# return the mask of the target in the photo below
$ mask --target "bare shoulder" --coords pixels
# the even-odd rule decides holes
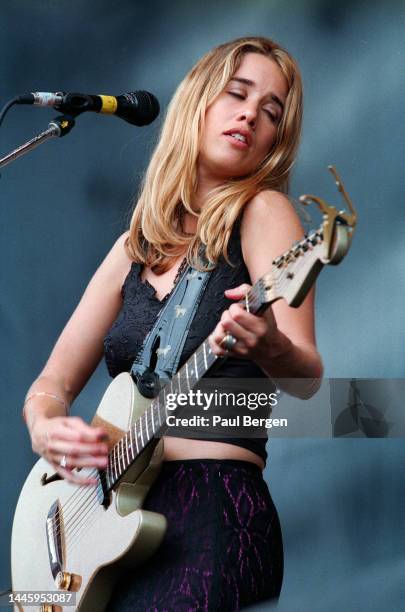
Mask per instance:
[[[118,238],[96,272],[106,280],[109,286],[114,285],[119,291],[133,263],[126,250],[125,245],[130,231],[126,231]]]
[[[73,398],[78,394],[96,367],[103,354],[103,339],[116,318],[122,306],[121,287],[132,263],[125,249],[125,243],[128,235],[126,231],[116,241],[90,280],[80,301],[61,334],[43,371],[42,375],[51,376],[63,381],[65,387]]]
[[[131,260],[127,253],[125,245],[129,236],[129,231],[125,231],[124,233],[120,235],[114,244],[109,254],[112,260],[121,265],[128,264]]]
[[[301,223],[293,204],[287,196],[277,191],[265,190],[256,195],[245,207],[241,227],[241,239],[243,256],[253,281],[269,270],[272,261],[291,247],[293,243],[303,237],[304,231]]]
[[[303,234],[302,226],[294,206],[291,201],[285,194],[271,190],[266,190],[257,194],[245,207],[242,223],[242,227],[264,223],[266,228],[270,230],[275,227],[278,229],[286,229],[290,228]]]

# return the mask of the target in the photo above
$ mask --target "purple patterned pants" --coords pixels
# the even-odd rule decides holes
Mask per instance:
[[[165,462],[157,480],[148,495],[143,508],[164,514],[168,521],[167,533],[155,556],[143,566],[124,576],[117,585],[109,604],[108,612],[149,612],[234,611],[259,601],[277,598],[280,592],[283,573],[283,554],[281,530],[278,516],[260,469],[252,463],[243,461],[198,459]]]

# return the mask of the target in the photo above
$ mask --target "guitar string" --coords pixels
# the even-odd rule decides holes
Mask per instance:
[[[284,286],[290,283],[290,279],[285,276],[285,268],[281,268],[279,273],[276,277],[274,274],[274,284],[279,284],[280,277],[284,276],[282,280]],[[200,367],[203,366],[201,371],[205,369],[204,358],[200,356],[201,345],[197,350],[195,354],[196,354],[197,365],[196,369],[200,372]],[[290,268],[299,266],[304,263],[302,259],[297,259],[293,262],[290,262]],[[117,456],[122,460],[123,464],[125,465],[126,458],[125,455],[125,450]],[[253,308],[257,305],[257,300],[256,296],[253,296],[250,303]],[[202,377],[197,377],[196,379],[191,382],[194,384]],[[147,427],[145,431],[141,426],[142,434],[147,432]],[[147,411],[145,411],[145,422],[147,418]],[[194,357],[192,356],[186,363],[188,363]],[[174,379],[168,383],[170,385]],[[152,415],[152,420],[154,424],[154,419]],[[202,359],[202,363],[198,361]],[[127,446],[126,447],[127,454],[128,453]],[[130,447],[131,451],[132,449],[131,445]],[[191,371],[193,372],[194,367]],[[178,377],[178,374],[175,376]]]
[[[100,504],[98,500],[97,489],[100,485],[96,485],[91,491],[88,495],[82,495],[80,500],[75,501],[82,501],[81,508],[83,511],[83,501],[88,501],[84,507],[84,510],[88,504],[97,499],[97,503],[96,503],[89,507],[90,512],[92,508],[100,507]],[[123,452],[118,455],[119,459],[122,459],[122,463],[124,467],[124,472],[126,467],[125,452],[126,449],[128,455],[128,450],[127,446]],[[276,278],[274,278],[275,282],[277,283],[282,275],[283,275],[286,270],[282,268]],[[292,265],[295,267],[303,263],[301,259],[298,259],[294,262],[290,262],[290,266]],[[66,531],[66,535],[68,538],[68,528],[67,524],[71,522],[71,520],[65,519]],[[141,424],[142,435],[144,432],[147,438],[147,424],[145,430]],[[250,303],[254,309],[254,300],[257,298],[254,295]],[[59,518],[56,523],[57,527],[61,528],[61,521]],[[77,490],[69,501],[71,506],[73,502],[73,496],[74,498],[77,492]],[[153,419],[152,409],[156,407],[153,404],[150,411],[152,419]],[[86,489],[86,493],[88,490],[88,486],[83,486],[78,489]],[[97,474],[98,470],[93,470],[89,475],[90,477],[93,473]],[[199,370],[199,365],[205,366],[203,362],[198,365],[198,360],[197,362],[197,370]],[[86,512],[83,516],[84,522],[89,512]],[[66,510],[66,506],[70,504],[66,503],[61,509]],[[121,439],[115,446],[120,445]],[[133,447],[130,447],[132,451],[132,455],[134,455],[133,451]],[[144,412],[145,416],[145,423],[146,421],[147,415]],[[70,536],[73,532],[71,530],[69,534]],[[284,280],[283,285],[286,279],[282,279]],[[124,449],[124,444],[122,444],[122,445]],[[199,356],[196,357],[199,359]],[[198,378],[195,380],[198,381]],[[58,512],[59,515],[59,509]]]
[[[80,520],[75,522],[72,529],[66,529],[66,542],[71,550],[74,547],[88,520],[93,515],[93,511],[100,507],[96,487],[94,487],[87,496],[87,502],[83,507],[83,502],[80,509],[81,511],[79,516]],[[142,432],[147,436],[146,414],[145,416],[145,430],[141,423],[141,427]],[[124,455],[122,452],[123,464],[125,469]],[[153,418],[152,410],[156,406],[152,406],[151,414],[152,420]],[[83,495],[81,500],[83,501]],[[119,445],[121,441],[117,444]]]
[[[61,531],[63,525],[65,534],[66,536],[68,531],[68,526],[71,520],[74,519],[75,507],[72,502],[73,502],[73,495],[71,499],[70,497],[65,504],[60,507],[55,515],[57,517],[53,524],[53,532],[56,537]],[[77,491],[83,494],[75,497],[76,507],[85,508],[89,499],[91,499],[96,492],[97,495],[97,489],[98,485],[81,485]],[[96,474],[96,470],[94,470],[88,474],[91,476]],[[69,510],[65,511],[67,507]]]
[[[125,445],[125,450],[124,449],[122,453],[120,450],[117,454],[116,452],[116,458],[118,459],[119,464],[121,459],[124,467],[127,461],[126,453],[128,456],[128,444]],[[143,434],[147,434],[147,427],[141,427],[142,431],[142,437],[144,435]],[[65,515],[68,508],[69,504],[65,503],[63,510]],[[120,440],[115,446],[115,448],[119,447],[122,440],[121,438]],[[133,448],[133,446],[129,446],[132,455],[134,455]],[[89,474],[88,476],[94,475],[98,471],[94,470],[93,473]],[[155,420],[152,414],[151,413],[151,417],[153,421],[153,424],[155,424]],[[199,363],[199,368],[197,364],[198,369],[202,368],[201,367],[201,363]],[[145,422],[147,417],[148,416],[144,412],[145,416]],[[110,457],[112,452],[113,451],[110,451]],[[73,502],[77,501],[72,499]],[[154,427],[152,427],[152,430],[154,430]],[[124,444],[121,445],[124,447]],[[117,460],[115,460],[115,464],[116,462]],[[86,489],[87,491],[87,487],[85,487]],[[125,452],[126,449],[127,452]]]
[[[94,506],[99,506],[98,498],[97,493],[97,487],[101,485],[96,485],[98,486],[93,488],[86,496],[82,496],[81,502],[82,510],[85,509],[89,502],[93,500],[97,499],[97,504]],[[125,470],[126,465],[125,454],[125,450],[117,456],[121,459]],[[144,432],[147,437],[147,423],[146,425],[147,414],[145,414],[145,422],[146,426],[144,429],[141,424],[142,435]],[[254,298],[251,302],[252,307],[254,308]],[[154,418],[151,409],[151,417],[154,422]],[[88,487],[80,487],[86,489],[86,493],[88,491]],[[87,501],[87,502],[83,508],[83,501]],[[65,523],[69,523],[68,519],[65,519]],[[199,370],[198,364],[197,360],[197,370]],[[128,448],[126,448],[127,454],[129,456],[128,452]],[[131,446],[132,454],[134,454]],[[203,364],[199,363],[200,367]],[[92,471],[97,473],[97,470]],[[122,444],[122,445],[124,449],[124,444]],[[117,444],[119,445],[121,441]],[[277,275],[280,276],[281,274]],[[255,298],[255,296],[252,297]]]
[[[97,493],[97,487],[94,487],[86,496],[82,496],[82,499],[80,500],[82,503],[81,505],[82,513],[91,502],[97,500],[97,504],[94,506],[99,506],[98,498]],[[144,433],[147,437],[147,414],[145,414],[145,426],[146,424],[145,430],[141,424],[142,433]],[[118,457],[121,458],[125,470],[126,465],[125,456],[125,450]],[[254,307],[254,300],[251,301],[252,307]],[[154,422],[154,419],[151,409],[151,417]],[[127,457],[129,457],[128,450],[126,447]],[[130,447],[133,455],[134,455],[132,446]],[[83,506],[83,501],[87,501],[87,503]],[[68,519],[65,519],[66,523],[69,523]],[[79,529],[81,531],[80,527],[80,523],[78,523]],[[125,444],[122,444],[123,449]],[[197,364],[197,371],[199,368]],[[119,445],[122,439],[118,444]],[[94,472],[97,473],[97,471]],[[201,367],[201,362],[200,365]],[[101,485],[96,485],[99,486]]]
[[[85,521],[89,511],[96,507],[100,507],[98,501],[97,488],[93,485],[89,494],[85,499],[85,503],[80,504],[80,511],[76,519],[72,515],[67,521],[62,513],[58,524],[56,522],[54,535],[57,536],[63,531],[66,544],[70,546],[72,537],[78,529],[80,529],[81,524]]]
[[[74,537],[77,533],[81,532],[83,528],[83,523],[85,523],[86,516],[89,512],[86,512],[86,506],[89,511],[93,508],[88,504],[97,499],[97,503],[94,504],[94,507],[99,506],[98,498],[96,491],[93,490],[87,497],[87,502],[84,507],[82,502],[81,513],[83,520],[80,522],[76,521],[75,525],[73,530],[68,528],[67,523],[72,522],[65,518],[66,530],[66,536],[67,540],[70,536],[70,545],[72,542],[72,536]],[[128,448],[126,448],[126,453],[125,450],[118,456],[122,459],[122,461],[125,470],[126,466],[126,459],[129,458]],[[144,432],[147,439],[148,437],[147,416],[147,412],[146,410],[145,419],[145,428],[140,420],[141,425],[142,435]],[[159,403],[158,406],[153,405],[150,411],[151,420],[155,421],[153,413],[160,409]],[[199,364],[200,368],[198,366],[198,361],[197,363],[197,372],[201,367],[202,363]],[[251,302],[253,308],[255,304],[253,299]],[[133,455],[134,455],[132,446],[130,447]],[[124,444],[122,444],[123,450],[124,448]],[[119,445],[122,439],[118,444]]]
[[[66,500],[65,504],[60,507],[57,511],[57,516],[63,510],[68,516],[69,510],[73,509],[74,505],[81,501],[79,498],[81,493],[88,493],[89,490],[91,490],[91,486],[87,485],[78,485],[73,494]],[[86,475],[88,477],[92,477],[96,475],[96,470],[94,469]]]
[[[79,542],[82,542],[82,535],[85,530],[88,531],[89,527],[93,524],[99,515],[100,511],[104,513],[104,509],[100,505],[96,505],[91,513],[87,513],[86,518],[82,523],[81,527],[77,531],[74,536],[70,538],[71,539],[66,538],[66,547],[70,552],[73,551]]]

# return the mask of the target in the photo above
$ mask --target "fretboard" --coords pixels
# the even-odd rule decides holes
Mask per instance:
[[[183,365],[176,374],[160,391],[139,419],[133,424],[125,435],[117,442],[109,453],[108,466],[104,474],[108,490],[111,490],[136,459],[154,438],[161,437],[167,428],[166,421],[169,414],[174,414],[173,410],[167,411],[167,394],[173,394],[188,393],[219,359],[223,362],[224,358],[217,356],[212,351],[207,338]],[[318,231],[300,241],[288,252],[274,261],[271,272],[260,279],[255,283],[241,302],[249,312],[255,314],[263,311],[273,301],[282,297],[289,285],[295,278],[299,268],[304,263],[304,259],[316,261],[315,254],[310,258],[310,251],[322,242],[322,233]],[[270,299],[268,291],[272,291]]]

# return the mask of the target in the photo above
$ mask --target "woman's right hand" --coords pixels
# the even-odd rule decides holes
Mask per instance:
[[[32,450],[46,459],[65,480],[79,485],[94,485],[99,481],[94,477],[80,477],[76,471],[71,471],[75,468],[91,468],[102,469],[107,467],[108,447],[106,443],[109,434],[102,428],[89,426],[81,417],[52,417],[38,416],[35,420],[31,432]],[[63,457],[66,462],[64,466],[59,465]]]

